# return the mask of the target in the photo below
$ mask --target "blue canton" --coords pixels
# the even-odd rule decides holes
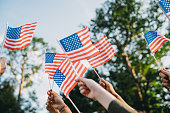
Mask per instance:
[[[60,87],[62,83],[65,79],[66,78],[58,68],[55,73],[53,78],[57,85]]]
[[[22,26],[21,27],[13,28],[12,28],[8,26],[7,33],[6,34],[7,38],[12,39],[19,39],[20,37],[21,30]]]
[[[153,31],[150,31],[148,32],[144,35],[146,40],[148,44],[149,45],[157,36],[157,32]]]
[[[159,3],[160,5],[166,13],[170,12],[170,0],[160,0]]]
[[[76,32],[75,34],[74,34],[70,36],[60,40],[61,45],[62,45],[66,52],[69,52],[80,48],[83,47],[83,46]]]
[[[57,53],[46,53],[45,56],[45,63],[53,63],[53,60],[56,54]]]

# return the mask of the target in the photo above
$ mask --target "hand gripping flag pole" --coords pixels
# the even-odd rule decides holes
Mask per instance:
[[[60,43],[58,39],[57,40],[58,44],[59,44],[63,51],[66,56],[71,64],[71,65],[73,69],[77,75],[78,76],[79,76],[73,64],[66,53],[64,49]],[[69,97],[70,96],[67,97],[72,104],[74,106],[78,113],[81,113],[74,103],[73,102]]]
[[[2,55],[2,51],[4,47],[3,48],[4,44],[6,35],[8,27],[8,22],[6,25],[6,28],[4,36],[3,41],[1,46],[0,55]]]
[[[65,97],[70,101],[77,111],[79,113],[81,113],[77,107],[74,103],[70,98],[69,96]],[[62,92],[64,94],[58,86],[57,87],[61,93]]]
[[[160,68],[161,67],[156,58],[154,54],[154,52],[153,54],[146,40],[143,32],[142,31],[142,36],[145,40],[151,52],[151,54],[154,58],[157,64],[158,68]]]
[[[157,0],[154,1],[157,3],[157,4],[161,9],[168,19],[170,20],[170,16],[169,18],[168,16],[164,10],[160,5]],[[168,2],[168,1],[167,0],[167,2]],[[167,7],[168,7],[168,6],[167,5]]]

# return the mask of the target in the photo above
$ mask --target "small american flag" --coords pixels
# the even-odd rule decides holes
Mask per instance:
[[[94,42],[95,47],[99,50],[100,53],[97,55],[89,59],[88,60],[88,61],[92,67],[93,68],[95,68],[107,62],[111,59],[112,59],[112,57],[116,54],[113,49],[111,45],[106,36],[104,36],[104,37],[100,39],[100,40],[95,43]]]
[[[170,41],[170,39],[167,38],[159,33],[155,31],[151,31],[147,32],[144,36],[152,53],[154,53],[162,46],[165,41]]]
[[[159,0],[159,4],[162,8],[169,18],[170,20],[170,0]]]
[[[5,48],[13,50],[20,50],[25,47],[29,45],[32,39],[34,31],[35,31],[37,24],[37,22],[33,22],[35,23],[27,24],[26,24],[22,26],[15,28],[13,28],[8,26],[5,39],[4,46]]]
[[[45,73],[48,73],[49,75],[49,79],[53,79],[53,77],[56,71],[61,64],[66,58],[65,54],[57,53],[46,53],[45,56]]]
[[[66,52],[66,53],[71,61],[77,61],[87,59],[92,57],[98,54],[99,52],[97,48],[93,45],[90,39],[88,27],[84,28],[83,30],[79,31],[76,33],[65,38],[60,40],[60,42]]]
[[[66,97],[67,97],[70,92],[77,84],[77,82],[75,82],[76,77],[80,76],[81,78],[84,75],[87,69],[80,61],[73,63],[73,65],[75,68],[75,70],[74,69],[68,59],[65,59],[62,63],[60,67],[59,67],[55,73],[53,78],[56,83],[59,87]],[[76,73],[75,71],[76,70]]]

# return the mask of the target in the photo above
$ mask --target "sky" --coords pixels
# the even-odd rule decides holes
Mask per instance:
[[[34,36],[44,38],[45,41],[49,43],[49,45],[58,48],[57,42],[56,39],[60,39],[70,35],[80,30],[80,26],[81,24],[89,26],[89,23],[91,19],[95,17],[95,9],[98,8],[102,7],[102,2],[103,4],[105,0],[0,0],[0,42],[2,42],[5,32],[6,28],[6,24],[11,27],[17,27],[34,22],[38,22],[38,25],[35,31]],[[47,112],[45,108],[45,103],[47,99],[47,95],[46,93],[48,89],[49,91],[49,80],[47,79],[47,75],[44,73],[40,73],[43,75],[38,75],[34,76],[35,82],[32,88],[26,89],[27,90],[31,91],[33,87],[36,92],[38,97],[40,108],[44,108],[43,109],[38,111],[38,113],[45,113]],[[58,85],[54,84],[54,91],[58,91],[57,86]],[[24,97],[27,97],[27,91],[24,91],[23,94]],[[51,83],[52,85],[52,80]]]

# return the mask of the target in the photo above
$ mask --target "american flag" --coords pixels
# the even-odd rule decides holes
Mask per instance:
[[[33,22],[35,23],[27,24],[26,24],[22,26],[15,28],[13,28],[8,26],[5,39],[4,46],[5,48],[13,50],[20,50],[25,47],[29,45],[32,39],[34,31],[35,31],[37,24],[37,22]]]
[[[162,46],[165,41],[170,41],[170,39],[167,38],[159,33],[155,31],[151,31],[147,32],[144,36],[152,53],[154,53]]]
[[[88,27],[84,28],[84,29],[65,38],[60,40],[60,42],[66,52],[66,53],[71,61],[77,61],[87,59],[92,57],[98,54],[99,52],[97,48],[93,45],[90,39]]]
[[[164,11],[167,15],[169,18],[170,20],[170,0],[159,0],[159,4]]]
[[[59,87],[66,97],[67,97],[70,92],[77,84],[77,82],[75,82],[76,77],[80,76],[81,78],[84,75],[87,69],[80,61],[73,63],[73,67],[72,65],[69,61],[68,59],[65,59],[62,63],[60,67],[59,67],[55,73],[53,78],[56,83]],[[76,73],[75,71],[76,69]]]
[[[49,75],[49,79],[53,79],[53,77],[56,71],[61,64],[66,58],[65,54],[57,53],[46,53],[45,56],[45,73],[48,73]]]
[[[107,62],[111,59],[112,59],[112,57],[116,54],[113,49],[111,45],[106,36],[104,36],[104,37],[100,39],[100,40],[95,43],[94,42],[95,47],[99,50],[100,53],[97,55],[89,59],[88,60],[88,61],[92,67],[93,68],[95,68]]]

